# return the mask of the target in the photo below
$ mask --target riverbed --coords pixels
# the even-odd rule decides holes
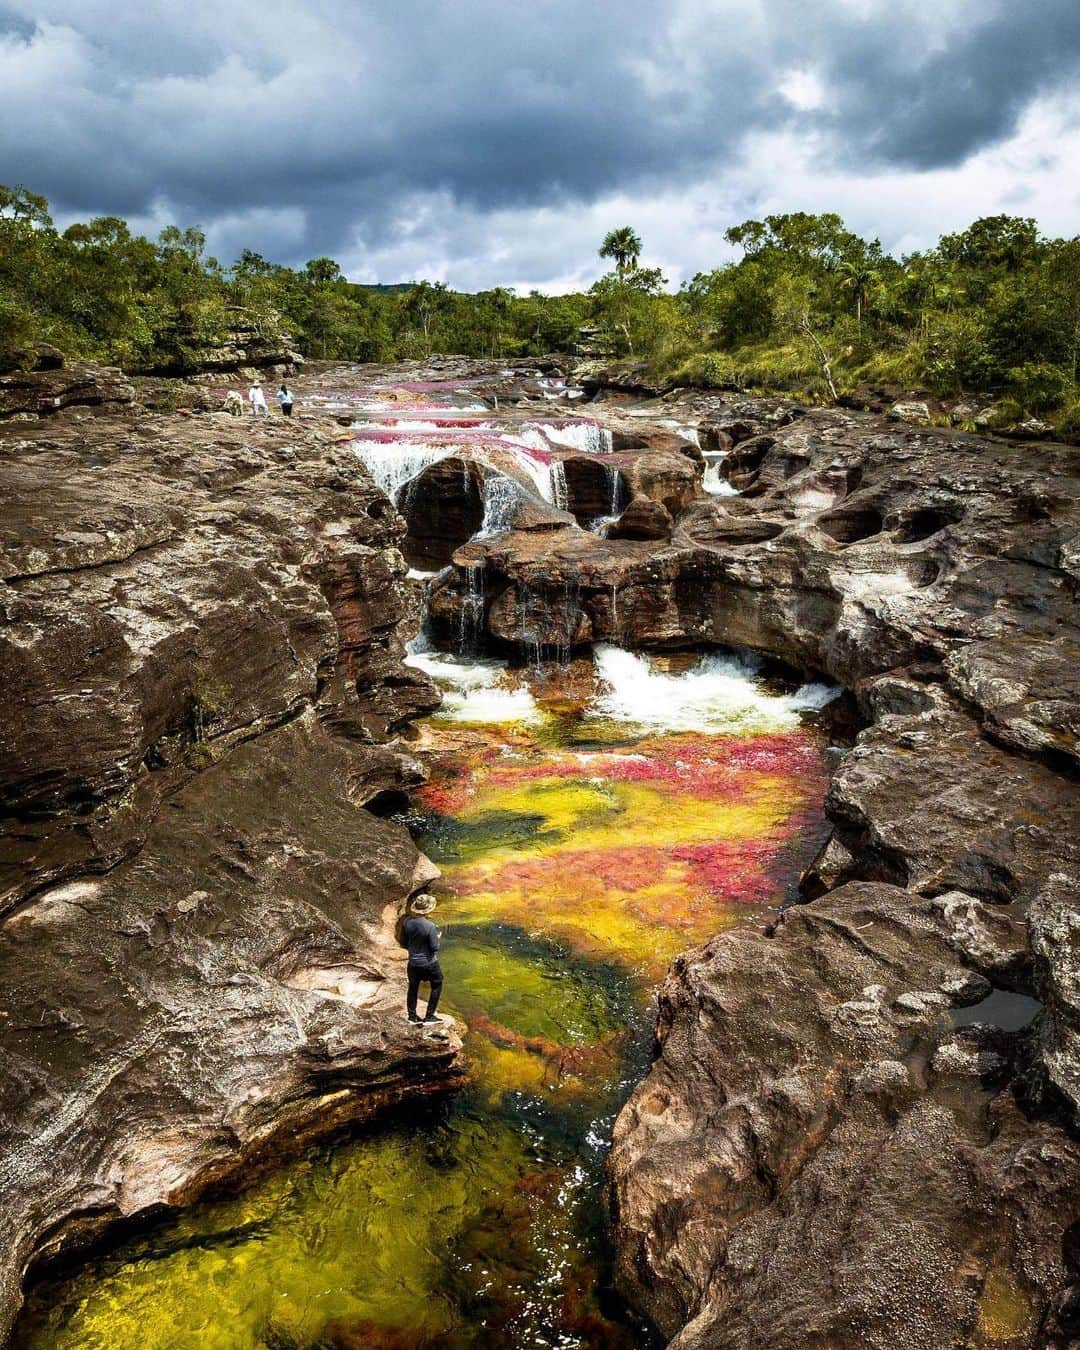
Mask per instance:
[[[778,692],[735,655],[699,658],[674,671],[611,647],[597,653],[592,670],[514,673],[493,662],[420,651],[413,659],[435,674],[446,690],[445,710],[424,729],[432,776],[405,819],[442,872],[436,916],[444,933],[445,1009],[468,1026],[469,1086],[458,1095],[313,1152],[241,1194],[210,1201],[130,1241],[62,1284],[43,1285],[31,1294],[17,1344],[90,1350],[165,1350],[180,1345],[237,1350],[259,1347],[640,1346],[652,1343],[609,1291],[604,1247],[604,1161],[614,1114],[649,1063],[655,991],[674,955],[735,924],[766,924],[819,840],[825,774],[821,734],[807,721],[828,691]]]

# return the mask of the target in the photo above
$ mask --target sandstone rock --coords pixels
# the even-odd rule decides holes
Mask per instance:
[[[400,1012],[401,952],[392,941],[393,919],[408,895],[436,874],[401,828],[363,809],[399,797],[423,778],[418,762],[386,740],[439,697],[429,680],[401,664],[412,604],[398,547],[405,525],[353,454],[313,427],[113,414],[83,425],[54,421],[32,435],[15,425],[0,429],[1,557],[0,668],[6,703],[0,746],[2,907],[0,926],[0,1124],[5,1202],[0,1220],[0,1339],[11,1324],[27,1264],[95,1237],[115,1220],[190,1202],[202,1189],[410,1094],[452,1086],[460,1041],[414,1039]]]
[[[753,495],[696,505],[679,521],[671,547],[622,566],[615,605],[642,643],[673,645],[676,629],[763,649],[803,667],[823,669],[854,689],[870,723],[838,765],[826,805],[835,830],[803,881],[810,904],[788,911],[774,938],[728,935],[677,962],[661,1010],[659,1058],[618,1122],[612,1159],[620,1281],[680,1347],[851,1346],[1070,1346],[1080,1326],[1079,1272],[1070,1217],[1078,1204],[1075,904],[1080,867],[1076,794],[1075,578],[1078,490],[1063,454],[1044,445],[1028,452],[956,435],[895,430],[828,412],[742,443],[734,475]],[[1037,994],[1046,1007],[1029,1032],[962,1027],[949,1037],[944,1005],[975,997],[972,977],[995,990]],[[651,574],[650,605],[625,605],[626,590]]]
[[[21,414],[51,415],[66,408],[89,407],[116,407],[130,404],[134,398],[133,386],[118,369],[83,361],[67,362],[58,366],[52,357],[45,355],[33,370],[15,370],[0,376],[0,420]]]
[[[637,494],[631,501],[620,517],[608,528],[608,537],[615,539],[659,540],[670,537],[673,524],[671,514],[661,502],[657,502],[642,494]]]
[[[1030,910],[1028,918],[1030,944],[1035,964],[1033,984],[1046,1006],[1046,1013],[1038,1025],[1039,1049],[1037,1061],[1055,1095],[1063,1099],[1076,1118],[1080,1118],[1080,907],[1076,901],[1080,884],[1080,868],[1055,870]]]
[[[89,440],[74,426],[28,443],[8,434],[0,464],[5,510],[0,536],[6,581],[0,630],[0,668],[9,711],[0,734],[0,797],[11,821],[0,858],[5,903],[87,867],[109,867],[139,842],[162,797],[204,762],[320,701],[338,725],[371,742],[438,699],[428,680],[400,665],[403,564],[395,546],[402,524],[353,456],[313,435],[275,424],[237,434],[226,421],[209,425],[150,419],[111,426]]]
[[[917,424],[925,424],[929,422],[931,414],[927,403],[920,401],[902,401],[893,403],[889,411],[889,416],[897,420]]]
[[[363,1119],[408,1094],[453,1084],[459,1040],[435,1041],[416,1034],[403,1017],[403,954],[393,942],[393,918],[425,872],[407,831],[362,809],[373,788],[364,750],[330,737],[311,708],[299,719],[242,746],[179,790],[152,826],[139,856],[106,875],[45,888],[9,916],[0,931],[0,975],[5,1011],[0,1038],[0,1133],[6,1141],[0,1168],[5,1199],[0,1216],[0,1336],[18,1307],[20,1277],[29,1263],[97,1236],[112,1222],[186,1204],[210,1183],[241,1174],[353,1119]]]
[[[8,350],[0,355],[0,375],[7,374],[13,371],[39,371],[61,369],[65,363],[64,354],[58,349],[43,342],[38,342],[27,348]]]
[[[974,1027],[952,1030],[947,1010],[960,990],[974,991],[967,967],[974,949],[1006,950],[1024,935],[998,908],[961,895],[930,900],[881,884],[847,886],[810,905],[787,911],[775,937],[735,932],[676,962],[660,999],[660,1058],[617,1121],[612,1165],[620,1279],[679,1350],[803,1345],[928,1350],[963,1344],[1041,1344],[1038,1335],[1065,1280],[1061,1235],[1080,1196],[1080,1153],[1075,1142],[1048,1122],[1029,1122],[999,1085],[1023,1051],[1023,1036]],[[932,1068],[923,1057],[923,1045],[937,1045]]]

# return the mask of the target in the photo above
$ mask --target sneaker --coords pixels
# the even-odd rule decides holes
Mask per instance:
[[[423,1019],[416,1015],[408,1014],[408,1022],[415,1024],[422,1024]]]
[[[448,1020],[439,1014],[432,1014],[424,1017],[423,1021],[425,1024],[442,1023]]]

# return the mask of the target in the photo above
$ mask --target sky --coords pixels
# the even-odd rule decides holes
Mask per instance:
[[[644,239],[643,263],[660,267],[673,286],[738,254],[722,238],[732,223],[781,211],[838,211],[850,227],[900,254],[925,247],[983,214],[1033,215],[1049,236],[1080,233],[1080,0],[361,0],[0,0],[0,182],[22,184],[49,197],[58,223],[112,213],[151,235],[167,223],[201,225],[213,254],[228,264],[245,246],[291,266],[328,254],[357,282],[439,279],[466,291],[501,284],[553,293],[589,285],[604,269],[596,250],[608,229],[630,223]]]

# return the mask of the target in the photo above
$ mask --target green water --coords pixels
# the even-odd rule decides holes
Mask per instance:
[[[215,1350],[344,1350],[348,1347],[639,1347],[655,1342],[610,1295],[604,1235],[603,1162],[614,1114],[646,1067],[651,1046],[651,993],[671,954],[741,918],[741,906],[711,893],[679,846],[740,848],[749,900],[778,896],[799,863],[800,814],[820,803],[820,764],[801,731],[781,741],[765,768],[737,772],[708,758],[718,739],[700,736],[621,738],[600,757],[583,760],[571,725],[555,735],[549,726],[540,733],[491,728],[475,743],[484,753],[447,752],[426,798],[426,832],[418,840],[445,871],[440,910],[447,1007],[467,1024],[472,1085],[452,1100],[404,1108],[381,1128],[324,1146],[238,1195],[204,1203],[89,1263],[66,1281],[40,1285],[30,1293],[15,1344],[37,1350],[169,1350],[190,1345]]]

